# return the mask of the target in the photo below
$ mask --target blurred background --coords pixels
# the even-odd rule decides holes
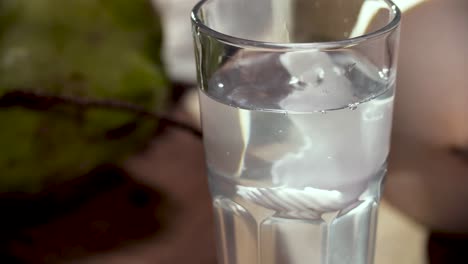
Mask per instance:
[[[73,0],[0,0],[0,119],[4,124],[0,136],[0,263],[216,263],[211,204],[205,175],[203,149],[200,134],[195,69],[189,13],[196,0]],[[384,197],[379,213],[376,264],[468,263],[468,207],[464,205],[468,198],[468,30],[468,0],[427,0],[406,11],[403,17],[392,150]],[[399,0],[399,4],[411,6],[410,0]]]

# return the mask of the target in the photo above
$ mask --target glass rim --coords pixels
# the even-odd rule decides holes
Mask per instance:
[[[200,0],[193,8],[191,14],[192,23],[200,29],[204,33],[219,40],[230,44],[234,46],[245,47],[249,47],[257,49],[305,50],[314,49],[334,49],[350,47],[369,40],[374,39],[393,31],[400,25],[401,17],[401,12],[397,5],[391,0],[380,0],[386,3],[394,15],[393,19],[382,27],[376,30],[350,38],[332,41],[314,42],[300,42],[296,43],[268,42],[261,41],[242,38],[228,35],[213,29],[205,24],[199,16],[199,12],[208,1],[217,1],[215,0]]]

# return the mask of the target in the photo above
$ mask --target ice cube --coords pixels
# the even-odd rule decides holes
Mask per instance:
[[[388,151],[391,120],[391,99],[371,101],[367,103],[359,105],[356,110],[344,109],[323,114],[317,113],[313,114],[289,115],[291,121],[304,139],[305,144],[296,151],[288,153],[273,163],[272,170],[273,181],[275,185],[285,185],[294,188],[303,188],[308,186],[329,190],[345,190],[356,194],[366,188],[366,182],[378,171],[385,161]]]
[[[290,52],[282,54],[279,59],[284,68],[287,70],[291,77],[289,84],[296,87],[290,94],[279,103],[282,109],[290,111],[307,112],[325,110],[338,108],[350,104],[354,100],[352,85],[339,66],[335,64],[327,53],[316,51],[300,51],[298,52]]]
[[[243,109],[231,108],[229,118],[218,118],[225,110],[212,108],[205,115],[212,116],[213,124],[205,122],[204,131],[218,131],[205,137],[205,142],[213,151],[207,153],[208,163],[217,171],[225,175],[258,180],[272,180],[264,188],[240,186],[237,191],[243,198],[278,212],[286,212],[289,217],[316,219],[324,213],[345,209],[358,201],[383,164],[388,153],[388,141],[390,129],[393,90],[385,100],[378,99],[367,101],[388,88],[388,83],[381,80],[375,67],[366,61],[353,55],[337,53],[332,55],[317,51],[300,51],[278,55],[262,54],[236,54],[242,58],[235,62],[229,62],[210,82],[208,91],[210,95],[229,104]],[[249,109],[281,110],[282,114],[275,111],[249,111]],[[236,125],[219,125],[233,120]],[[271,131],[282,131],[276,135]],[[228,131],[219,129],[225,126]]]
[[[320,52],[297,52],[281,56],[281,61],[290,74],[309,86],[304,89],[297,89],[279,103],[282,108],[289,111],[297,111],[309,113],[292,113],[288,115],[298,133],[299,137],[303,138],[303,146],[273,162],[271,171],[274,185],[300,190],[298,194],[308,198],[310,202],[314,200],[332,208],[339,205],[344,207],[359,199],[360,195],[364,192],[372,178],[376,177],[388,154],[388,142],[390,130],[393,92],[384,99],[376,99],[366,102],[354,101],[353,93],[356,88],[345,75],[336,70],[337,66],[328,55]],[[326,109],[349,105],[353,106],[330,111],[325,114],[314,112],[318,106]],[[335,192],[339,193],[341,197],[337,200],[328,195]],[[304,192],[307,188],[322,191],[312,193]],[[321,213],[326,212],[325,208],[311,207]],[[387,89],[386,83],[382,82],[380,88],[381,92]],[[276,197],[284,197],[281,192],[276,191]],[[368,85],[376,85],[368,78]],[[328,94],[321,94],[320,90],[326,90]],[[377,94],[367,94],[364,96],[374,96]]]

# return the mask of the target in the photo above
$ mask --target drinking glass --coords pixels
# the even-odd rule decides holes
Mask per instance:
[[[400,10],[389,0],[203,0],[195,6],[191,15],[192,20],[207,171],[213,203],[217,234],[218,262],[226,264],[342,264],[351,263],[360,264],[373,263],[377,212],[389,149],[395,84],[400,17]]]

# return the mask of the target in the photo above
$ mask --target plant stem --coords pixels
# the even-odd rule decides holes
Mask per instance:
[[[29,109],[43,111],[50,111],[52,107],[60,105],[70,105],[84,109],[91,108],[95,108],[110,109],[119,111],[132,113],[141,116],[161,121],[167,125],[186,131],[199,138],[203,137],[201,131],[190,125],[174,119],[165,115],[150,111],[141,106],[127,102],[111,99],[97,99],[82,97],[78,97],[63,95],[56,95],[43,92],[28,90],[13,90],[4,94],[0,98],[0,108],[18,107],[23,107]]]

